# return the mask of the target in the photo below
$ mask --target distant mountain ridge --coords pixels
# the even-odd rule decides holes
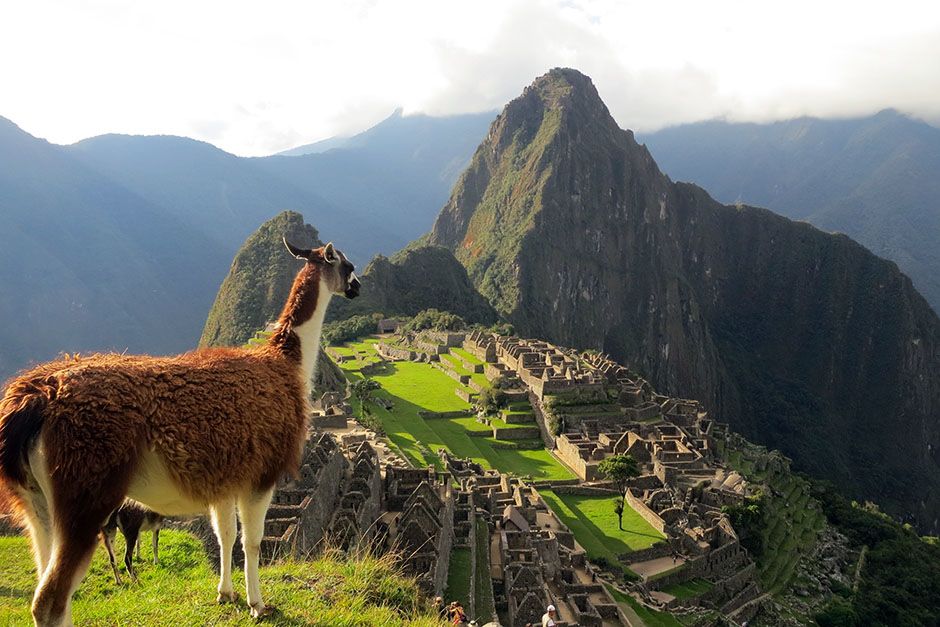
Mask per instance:
[[[642,137],[664,171],[675,178],[700,184],[722,202],[741,202],[764,206],[793,219],[805,220],[825,230],[844,232],[880,256],[896,262],[936,310],[940,312],[940,129],[890,109],[872,116],[849,119],[802,118],[766,124],[749,124],[714,121],[671,127]]]
[[[0,119],[0,213],[5,221],[0,233],[0,380],[29,364],[48,359],[63,351],[75,352],[97,350],[177,352],[193,346],[217,281],[214,274],[224,272],[226,252],[218,243],[128,188],[99,173],[62,148],[33,137],[8,120]]]
[[[240,244],[266,220],[286,209],[302,212],[361,266],[377,252],[393,253],[426,230],[489,123],[484,115],[440,119],[421,116],[393,116],[375,128],[349,139],[353,147],[305,157],[238,158],[207,143],[174,136],[104,135],[61,147],[28,134],[0,117],[0,210],[6,219],[0,241],[0,380],[31,363],[51,358],[61,351],[126,350],[159,354],[180,352],[195,346],[212,300]]]
[[[916,519],[923,529],[936,530],[940,519],[940,320],[896,266],[877,257],[847,237],[831,235],[758,208],[722,206],[695,185],[672,183],[658,168],[649,151],[616,124],[588,78],[574,70],[557,69],[536,80],[497,117],[436,221],[427,242],[452,249],[479,291],[522,333],[577,347],[598,349],[634,365],[665,392],[692,394],[748,438],[785,451],[803,470],[834,480],[853,495],[883,503],[892,513]]]

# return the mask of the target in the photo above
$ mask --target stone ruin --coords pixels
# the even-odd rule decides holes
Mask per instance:
[[[462,477],[457,501],[465,505],[466,514],[457,509],[461,522],[476,519],[487,526],[487,546],[475,549],[488,551],[489,576],[481,579],[491,585],[496,609],[510,627],[539,622],[548,604],[554,604],[558,610],[558,625],[601,625],[606,621],[627,624],[617,604],[602,583],[593,567],[587,563],[583,549],[578,547],[571,532],[546,505],[536,489],[523,481],[491,470],[482,474]],[[476,568],[477,559],[471,559],[472,569]],[[471,598],[480,592],[472,590]],[[480,580],[472,573],[471,580]]]
[[[442,594],[447,582],[450,555],[454,537],[454,521],[455,499],[450,479],[446,474],[434,472],[433,468],[421,469],[399,468],[388,465],[385,476],[386,509],[376,522],[379,547],[399,552],[405,572],[417,577],[419,584],[430,595]]]
[[[347,429],[349,419],[353,418],[353,408],[339,392],[326,392],[312,404],[312,409],[310,427],[315,430],[332,429]]]
[[[642,581],[627,586],[627,592],[652,608],[681,613],[709,607],[740,621],[758,612],[761,600],[755,565],[741,545],[722,507],[741,503],[754,488],[720,461],[719,448],[735,437],[726,426],[711,419],[697,402],[657,395],[648,382],[602,355],[577,353],[542,342],[475,332],[467,334],[420,334],[390,349],[384,358],[425,360],[467,385],[448,365],[457,358],[466,371],[482,371],[491,380],[500,375],[516,398],[530,400],[533,414],[516,418],[536,421],[548,447],[580,477],[578,481],[529,483],[484,468],[480,463],[439,451],[444,472],[380,461],[372,442],[364,435],[342,435],[340,443],[334,435],[313,430],[305,450],[300,480],[281,486],[269,513],[263,549],[266,560],[279,555],[306,555],[325,541],[344,550],[364,545],[380,551],[398,550],[405,571],[415,576],[429,596],[445,592],[452,548],[469,548],[471,569],[484,562],[489,570],[486,577],[471,576],[470,599],[493,598],[493,616],[473,617],[484,621],[501,617],[507,627],[539,621],[549,602],[558,608],[558,625],[608,625],[627,620],[604,584],[624,586],[590,562],[570,531],[539,496],[541,485],[563,492],[615,495],[613,488],[598,475],[597,465],[609,455],[628,453],[641,464],[642,475],[632,480],[626,498],[630,506],[666,537],[666,542],[615,557],[640,575]],[[314,423],[319,428],[345,431],[348,407],[339,395],[324,395],[315,406]],[[696,597],[680,600],[665,592],[670,585],[703,578],[712,586]],[[570,414],[558,436],[549,435],[545,425],[548,399],[564,401],[550,409]],[[459,345],[485,363],[473,365],[450,350]],[[768,453],[765,466],[780,462]],[[218,554],[212,537],[209,551]]]

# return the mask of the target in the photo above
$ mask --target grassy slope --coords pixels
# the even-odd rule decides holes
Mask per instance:
[[[140,583],[115,586],[104,548],[98,548],[89,572],[75,596],[73,614],[76,623],[83,625],[149,625],[178,627],[184,625],[255,625],[244,602],[243,579],[239,572],[234,580],[241,600],[236,606],[215,604],[217,577],[209,567],[201,543],[188,533],[165,530],[161,535],[161,564],[157,566],[145,561],[138,564]],[[261,568],[261,581],[267,602],[280,610],[268,623],[274,625],[299,625],[314,624],[340,626],[402,625],[429,626],[438,624],[420,603],[417,587],[413,581],[395,574],[392,560],[367,557],[336,560],[328,556],[308,562],[288,562]],[[31,625],[29,606],[35,582],[34,566],[25,537],[0,537],[0,625]],[[149,542],[145,542],[144,557],[149,559]]]
[[[681,600],[695,597],[708,591],[713,587],[712,583],[703,579],[695,579],[666,587],[663,591],[676,597]]]
[[[614,512],[614,498],[560,494],[546,489],[539,492],[548,504],[571,530],[578,541],[592,558],[602,557],[612,562],[616,560],[616,556],[631,551],[647,548],[664,539],[663,535],[650,526],[638,513],[628,507],[624,510],[623,521],[624,531],[619,530],[617,518]]]
[[[383,425],[390,440],[412,464],[422,466],[430,464],[441,467],[436,451],[443,446],[456,455],[472,458],[486,467],[536,479],[569,479],[575,476],[544,448],[525,450],[500,447],[500,442],[490,437],[472,437],[468,432],[481,432],[489,429],[470,418],[471,407],[453,393],[459,383],[427,364],[412,362],[392,362],[384,365],[380,371],[370,374],[384,388],[376,394],[390,399],[394,405],[390,411],[380,407],[373,408]],[[360,353],[365,358],[340,364],[351,378],[361,376],[359,369],[369,360],[365,357],[372,349],[373,339],[346,345],[345,349]],[[417,415],[420,410],[439,412],[466,411],[469,416],[461,418],[425,420]]]
[[[447,586],[444,594],[445,602],[460,601],[465,608],[469,607],[469,600],[471,569],[471,557],[470,548],[454,548],[451,553],[449,565]]]

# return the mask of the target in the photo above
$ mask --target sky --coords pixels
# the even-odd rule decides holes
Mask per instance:
[[[670,125],[719,117],[735,121],[768,121],[802,116],[839,117],[866,115],[890,106],[933,123],[940,123],[940,3],[925,1],[689,1],[577,0],[554,2],[533,0],[409,1],[212,1],[20,0],[0,3],[0,113],[32,134],[61,144],[105,133],[174,134],[205,140],[237,155],[264,155],[331,136],[358,133],[402,107],[405,113],[443,115],[498,110],[536,77],[557,66],[575,67],[591,77],[620,126],[645,133]]]

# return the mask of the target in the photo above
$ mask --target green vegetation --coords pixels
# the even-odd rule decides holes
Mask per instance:
[[[242,574],[236,570],[235,585],[242,600],[236,605],[219,605],[215,603],[218,578],[210,569],[201,543],[191,534],[166,529],[160,535],[160,565],[154,566],[147,561],[137,563],[140,584],[115,585],[106,554],[102,547],[97,550],[89,572],[75,595],[73,613],[76,624],[97,626],[120,625],[148,625],[176,627],[182,625],[256,625],[244,601]],[[345,626],[397,625],[430,626],[439,624],[427,610],[415,581],[398,574],[395,555],[377,558],[370,556],[339,557],[329,552],[309,562],[289,561],[261,568],[261,580],[266,602],[279,609],[267,623],[274,625],[315,624]],[[36,580],[33,562],[26,537],[0,537],[0,625],[23,625],[32,624],[29,607]],[[120,555],[124,552],[121,545],[115,548]]]
[[[857,591],[844,590],[815,618],[822,627],[873,625],[913,626],[936,625],[940,611],[940,548],[933,539],[921,538],[908,526],[899,524],[870,504],[863,505],[848,501],[828,482],[813,482],[812,497],[819,501],[829,522],[848,537],[854,549],[868,548]]]
[[[504,391],[488,386],[479,393],[479,397],[477,401],[477,407],[489,414],[493,414],[506,407],[508,403],[508,397]]]
[[[352,316],[382,312],[387,316],[410,317],[430,308],[450,312],[471,323],[492,324],[496,319],[495,311],[472,285],[465,270],[450,251],[442,247],[420,245],[404,249],[390,258],[380,255],[375,257],[365,269],[361,277],[362,287],[360,296],[354,300],[334,299],[327,315],[327,320],[342,320]]]
[[[665,536],[653,528],[639,514],[629,507],[625,508],[623,519],[624,530],[620,530],[612,514],[616,503],[620,503],[620,499],[600,496],[588,496],[561,494],[548,490],[541,490],[540,493],[546,502],[574,534],[577,540],[585,549],[590,559],[596,561],[603,560],[616,567],[627,568],[618,559],[619,555],[647,548],[663,540]]]
[[[299,213],[286,211],[265,222],[244,243],[238,252],[209,312],[199,346],[241,346],[279,314],[289,294],[292,283],[303,263],[287,253],[282,240],[285,236],[298,246],[308,248],[320,246],[317,230],[306,224]]]
[[[629,455],[619,454],[610,456],[602,460],[598,466],[598,471],[602,476],[615,483],[622,498],[614,510],[618,518],[620,530],[623,530],[623,516],[626,505],[625,499],[630,480],[641,475],[638,463]]]
[[[606,586],[608,590],[618,603],[625,605],[629,608],[649,627],[680,627],[683,625],[677,619],[668,613],[656,611],[648,608],[643,605],[631,596],[611,586]]]
[[[458,374],[469,376],[472,381],[482,387],[486,387],[490,385],[484,374],[475,372],[464,365],[455,355],[443,354],[440,357],[443,365],[448,366]],[[456,352],[452,347],[451,352]]]
[[[331,322],[324,325],[322,333],[323,342],[327,344],[338,344],[356,339],[373,334],[377,331],[377,323],[383,316],[379,313],[376,314],[353,316],[345,320]]]
[[[706,592],[712,588],[713,584],[706,580],[697,578],[682,583],[674,584],[663,589],[663,592],[670,594],[680,600],[696,597]]]
[[[445,602],[458,601],[466,608],[470,607],[471,552],[469,548],[453,548],[450,557],[447,586],[444,595]]]
[[[765,525],[764,516],[764,499],[762,494],[749,496],[741,504],[723,507],[722,510],[727,514],[732,525],[735,530],[742,545],[756,556],[762,556],[764,552],[764,537],[763,533]]]
[[[465,329],[467,325],[463,318],[457,315],[447,311],[442,311],[432,308],[421,311],[404,325],[405,330],[415,332],[424,330],[453,331]]]
[[[474,616],[470,617],[480,619],[478,622],[482,623],[495,615],[495,607],[493,595],[492,581],[490,577],[489,538],[489,533],[486,522],[477,517],[475,525],[476,559],[476,575],[475,579],[476,601],[474,608]]]
[[[811,551],[821,530],[825,524],[825,517],[810,494],[810,485],[804,480],[790,472],[776,473],[756,472],[754,462],[746,451],[727,451],[726,457],[730,465],[753,482],[765,482],[769,489],[759,498],[749,500],[739,507],[729,508],[728,512],[744,546],[750,550],[757,563],[761,588],[773,594],[784,590],[792,580],[801,557]]]
[[[452,353],[460,357],[467,362],[471,364],[478,365],[482,365],[484,362],[465,349],[459,347],[455,347],[450,349]]]
[[[470,416],[471,408],[453,392],[460,384],[428,363],[404,362],[382,362],[378,365],[367,365],[370,377],[379,383],[383,389],[375,391],[375,397],[382,397],[391,403],[391,410],[375,405],[372,410],[390,441],[415,466],[442,465],[436,451],[444,447],[455,455],[471,458],[485,467],[539,480],[566,479],[574,478],[574,474],[539,443],[522,441],[502,441],[486,436],[485,431],[492,432],[490,428],[475,422]],[[374,339],[370,339],[344,347],[333,347],[329,350],[345,349],[353,352],[360,358],[340,364],[352,381],[364,376],[360,372],[370,353],[374,355]],[[419,411],[442,412],[466,412],[465,416],[453,418],[421,418]]]

